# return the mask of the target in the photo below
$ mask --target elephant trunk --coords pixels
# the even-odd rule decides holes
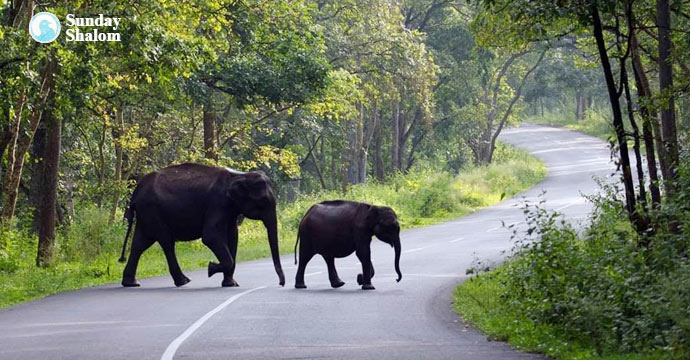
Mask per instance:
[[[402,279],[402,275],[400,269],[399,263],[400,261],[401,247],[400,238],[398,237],[395,242],[394,244],[395,258],[395,263],[394,263],[396,274],[397,272],[398,277],[396,281],[398,282]]]
[[[278,241],[277,220],[276,214],[275,210],[265,218],[263,222],[267,230],[269,244],[274,265],[276,273],[279,277],[279,284],[283,287],[285,283],[285,279],[280,260],[279,247]]]

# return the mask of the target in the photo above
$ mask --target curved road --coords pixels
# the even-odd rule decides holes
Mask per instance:
[[[499,262],[503,251],[510,248],[509,233],[500,223],[518,223],[524,219],[520,207],[523,197],[534,201],[546,189],[547,207],[561,211],[570,219],[583,219],[591,208],[580,195],[597,191],[592,175],[609,176],[614,169],[606,144],[598,139],[561,129],[524,124],[521,128],[505,130],[501,139],[534,153],[548,165],[548,177],[534,188],[516,197],[462,218],[432,226],[405,231],[401,234],[403,250],[401,261],[403,281],[395,283],[392,248],[379,241],[372,242],[372,259],[376,266],[375,291],[360,291],[355,279],[360,270],[355,256],[335,261],[339,274],[347,284],[339,289],[330,289],[325,263],[316,256],[307,267],[306,290],[293,289],[296,268],[291,254],[282,257],[287,280],[286,288],[279,287],[270,259],[239,263],[236,273],[240,288],[219,288],[221,276],[207,279],[205,270],[186,273],[193,281],[185,287],[175,289],[169,276],[143,279],[141,288],[123,288],[118,285],[109,285],[60,294],[0,311],[0,359],[255,359],[279,358],[284,359],[341,358],[372,359],[530,359],[543,357],[514,350],[504,343],[489,341],[475,330],[465,327],[449,306],[453,287],[465,278],[465,272],[475,258]]]

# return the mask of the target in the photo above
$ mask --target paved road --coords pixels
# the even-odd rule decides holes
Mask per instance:
[[[279,287],[270,259],[238,264],[236,275],[241,288],[219,288],[221,277],[206,279],[206,271],[186,272],[193,281],[183,288],[174,288],[170,276],[142,279],[142,288],[122,288],[116,284],[61,294],[0,311],[0,359],[170,359],[280,358],[288,359],[337,358],[374,359],[529,359],[542,357],[516,351],[503,343],[490,341],[474,330],[466,328],[450,308],[451,293],[475,258],[497,261],[510,246],[508,231],[501,227],[501,219],[508,224],[523,221],[519,206],[521,197],[533,200],[545,189],[548,207],[559,210],[572,219],[584,218],[590,209],[580,195],[597,191],[592,175],[608,176],[613,168],[606,144],[594,138],[556,128],[527,125],[505,131],[501,139],[532,152],[547,164],[549,175],[543,182],[519,196],[460,219],[432,226],[406,231],[402,234],[403,252],[401,262],[403,280],[396,284],[393,268],[393,250],[387,245],[376,240],[372,247],[372,257],[376,267],[375,291],[361,291],[354,280],[360,269],[354,256],[336,261],[340,276],[347,284],[338,290],[329,288],[325,263],[315,256],[307,269],[307,290],[293,289],[295,269],[291,255],[283,256],[282,261],[288,281],[286,288]]]

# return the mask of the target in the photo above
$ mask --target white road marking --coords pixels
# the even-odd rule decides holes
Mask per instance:
[[[452,274],[454,273],[446,274],[407,274],[406,272],[405,276],[421,277],[442,278],[454,278],[465,277],[468,275],[460,274]],[[396,278],[397,274],[387,274],[380,277],[385,277],[387,276],[392,278]]]
[[[306,277],[315,275],[324,273],[321,271],[317,271],[319,272],[314,272],[307,274],[303,275]]]
[[[556,209],[554,210],[557,212],[561,211],[562,210],[572,206],[580,203],[584,203],[584,199],[580,198],[580,199],[574,201],[568,204],[563,206]]]
[[[522,223],[524,221],[518,221],[504,226],[500,226],[491,228],[486,231],[487,233],[490,232],[496,231],[503,228],[508,229],[512,226],[514,226]]]
[[[464,240],[464,237],[462,237],[449,241],[449,243],[454,243],[459,241]]]
[[[403,253],[408,253],[422,250],[429,247],[430,246],[425,246],[427,247],[423,247],[411,249],[403,251]]]
[[[207,313],[195,322],[180,335],[169,344],[162,356],[160,360],[172,360],[177,350],[182,343],[197,330],[208,320],[214,315],[241,297],[252,292],[266,288],[266,286],[261,286],[259,287],[253,288],[235,295],[225,301],[212,310]]]
[[[64,329],[49,331],[33,331],[29,333],[17,334],[12,334],[7,336],[3,336],[2,339],[23,338],[49,336],[62,335],[66,334],[87,333],[92,333],[104,331],[107,332],[113,329],[109,327],[103,327],[101,328],[90,328]],[[117,328],[121,330],[126,329],[155,328],[170,327],[179,326],[179,324],[157,324],[153,325],[140,325],[122,326]]]
[[[132,323],[136,323],[139,321],[84,321],[80,322],[67,322],[45,323],[22,324],[18,326],[11,326],[14,327],[38,327],[59,326],[70,326],[93,325],[106,325],[119,324]]]

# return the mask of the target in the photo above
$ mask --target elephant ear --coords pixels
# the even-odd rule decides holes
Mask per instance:
[[[247,188],[245,179],[241,178],[237,178],[232,181],[227,189],[226,194],[231,200],[236,201],[241,201],[246,194]]]
[[[372,233],[376,233],[374,229],[378,224],[380,216],[380,209],[376,206],[371,205],[367,213],[366,219],[367,229],[369,229]]]

